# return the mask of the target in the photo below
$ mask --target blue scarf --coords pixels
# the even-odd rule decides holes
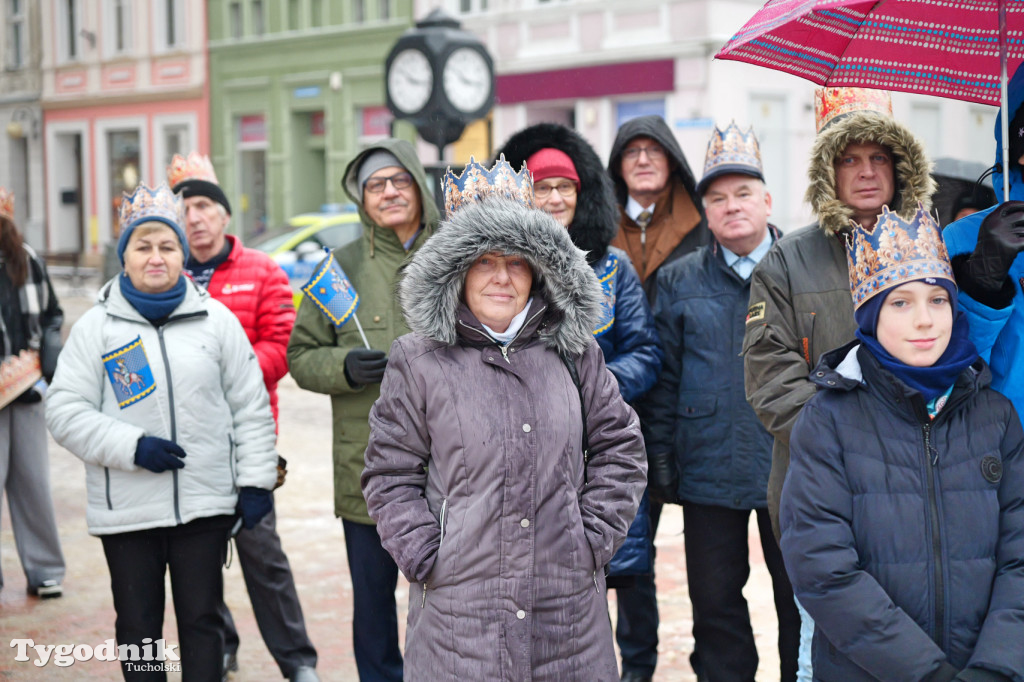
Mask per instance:
[[[186,293],[186,279],[184,275],[180,275],[177,283],[166,291],[158,293],[144,293],[135,288],[127,274],[123,273],[119,281],[121,292],[125,298],[143,317],[151,322],[165,318],[170,315],[183,300]]]
[[[862,326],[857,330],[856,335],[883,367],[909,387],[921,393],[927,403],[942,395],[953,386],[960,373],[976,361],[978,354],[975,345],[968,339],[969,325],[963,310],[956,310],[949,344],[944,352],[934,365],[927,367],[913,367],[898,360],[882,347],[872,331],[867,334]]]

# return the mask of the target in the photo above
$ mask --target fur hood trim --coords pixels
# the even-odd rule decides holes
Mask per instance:
[[[539,332],[540,339],[547,346],[572,356],[580,356],[593,341],[592,331],[599,316],[603,297],[601,287],[583,252],[573,245],[565,228],[543,211],[528,208],[511,200],[490,198],[462,208],[441,224],[437,232],[417,252],[406,266],[398,293],[407,324],[413,332],[445,345],[457,343],[457,322],[467,270],[477,258],[486,253],[521,254],[532,267],[534,278],[533,290],[545,299],[549,308]]]
[[[927,211],[931,209],[931,197],[937,187],[930,174],[931,166],[923,146],[908,129],[893,119],[878,114],[865,112],[851,114],[834,122],[817,135],[812,149],[808,172],[809,183],[804,199],[810,203],[822,229],[829,233],[835,233],[846,229],[853,214],[853,210],[836,197],[836,177],[834,161],[849,144],[871,142],[887,147],[893,152],[896,202],[889,206],[905,219],[911,220],[920,202]]]
[[[594,148],[575,131],[563,125],[551,123],[541,123],[524,129],[513,135],[495,155],[503,154],[513,170],[518,171],[530,156],[541,149],[554,148],[566,153],[572,161],[580,180],[580,185],[573,221],[568,229],[573,243],[587,253],[588,262],[593,263],[602,258],[619,228],[619,211],[615,200],[612,182]]]

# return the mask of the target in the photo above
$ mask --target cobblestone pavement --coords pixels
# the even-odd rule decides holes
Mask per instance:
[[[276,494],[278,529],[292,566],[310,635],[319,653],[318,671],[324,682],[358,680],[351,644],[351,582],[348,576],[341,523],[332,512],[331,425],[329,398],[300,390],[289,376],[280,385],[280,433],[278,449],[289,461],[288,481]],[[37,644],[86,644],[94,648],[113,636],[114,615],[108,573],[100,541],[86,532],[84,470],[80,460],[50,441],[51,483],[67,566],[64,598],[44,601],[25,595],[26,580],[18,562],[5,504],[0,521],[0,557],[5,583],[0,593],[0,680],[121,680],[118,663],[92,660],[59,668],[53,661],[39,668],[31,661],[16,661],[17,649],[8,645],[15,638],[30,638]],[[687,660],[692,649],[691,608],[687,592],[680,508],[670,506],[663,514],[658,536],[657,582],[661,624],[657,682],[689,682],[695,680]],[[281,680],[280,673],[260,639],[237,562],[226,571],[225,594],[241,634],[240,670],[231,678],[237,682]],[[752,523],[750,549],[752,572],[745,593],[750,605],[761,661],[757,679],[766,682],[779,680],[775,618],[770,581]],[[69,289],[65,283],[56,283],[67,317],[66,329],[92,302],[88,288]],[[164,636],[172,644],[177,642],[169,585]],[[409,585],[401,578],[397,592],[403,629]],[[609,594],[610,612],[614,615],[614,590]],[[169,680],[179,680],[181,676],[171,672]]]

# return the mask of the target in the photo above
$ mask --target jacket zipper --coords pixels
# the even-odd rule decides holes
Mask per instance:
[[[927,468],[927,484],[931,522],[931,529],[932,549],[934,562],[935,598],[935,620],[936,628],[932,635],[936,636],[936,641],[945,641],[945,629],[944,586],[942,564],[942,548],[938,516],[937,494],[935,483],[935,471],[938,461],[938,451],[933,449],[930,438],[931,424],[922,424]]]
[[[518,340],[519,336],[526,327],[535,319],[546,311],[547,307],[546,305],[525,321],[516,336],[507,343],[503,345],[496,342],[488,335],[484,332],[459,321],[460,325],[481,335],[484,336],[498,347],[503,357],[508,364],[511,364],[509,356],[511,346]]]
[[[170,440],[176,443],[176,426],[173,387],[169,363],[164,336],[164,327],[160,325],[157,329],[161,353],[165,368],[165,375],[167,383],[167,389],[170,411]],[[172,469],[173,487],[173,499],[174,511],[176,523],[180,525],[182,522],[180,511],[178,469]]]
[[[438,552],[440,552],[440,548],[443,544],[445,533],[445,524],[447,513],[447,498],[443,498],[439,520],[441,531]],[[425,608],[425,604],[427,589],[427,581],[425,579],[422,586],[421,608]]]

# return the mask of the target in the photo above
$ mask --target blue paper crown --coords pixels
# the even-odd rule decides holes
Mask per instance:
[[[703,176],[698,186],[698,193],[702,195],[712,180],[722,175],[737,173],[752,176],[764,180],[763,169],[758,141],[751,126],[745,133],[733,122],[723,131],[716,126],[712,133],[707,148]]]
[[[185,222],[184,202],[180,195],[175,194],[164,181],[151,189],[144,183],[140,183],[131,195],[125,193],[120,203],[119,212],[120,227],[122,231],[140,223],[153,220],[163,222],[176,229],[183,229]]]
[[[905,220],[885,205],[872,230],[867,230],[851,219],[853,229],[847,237],[847,256],[851,290],[855,310],[876,294],[907,282],[929,278],[954,280],[948,253],[936,221],[922,205],[918,203],[918,209],[910,221]]]
[[[449,168],[446,172],[443,181],[446,216],[450,216],[463,205],[479,202],[488,197],[495,196],[514,200],[530,208],[536,208],[534,197],[532,176],[524,163],[520,173],[515,173],[502,154],[489,171],[471,157],[460,177]]]

